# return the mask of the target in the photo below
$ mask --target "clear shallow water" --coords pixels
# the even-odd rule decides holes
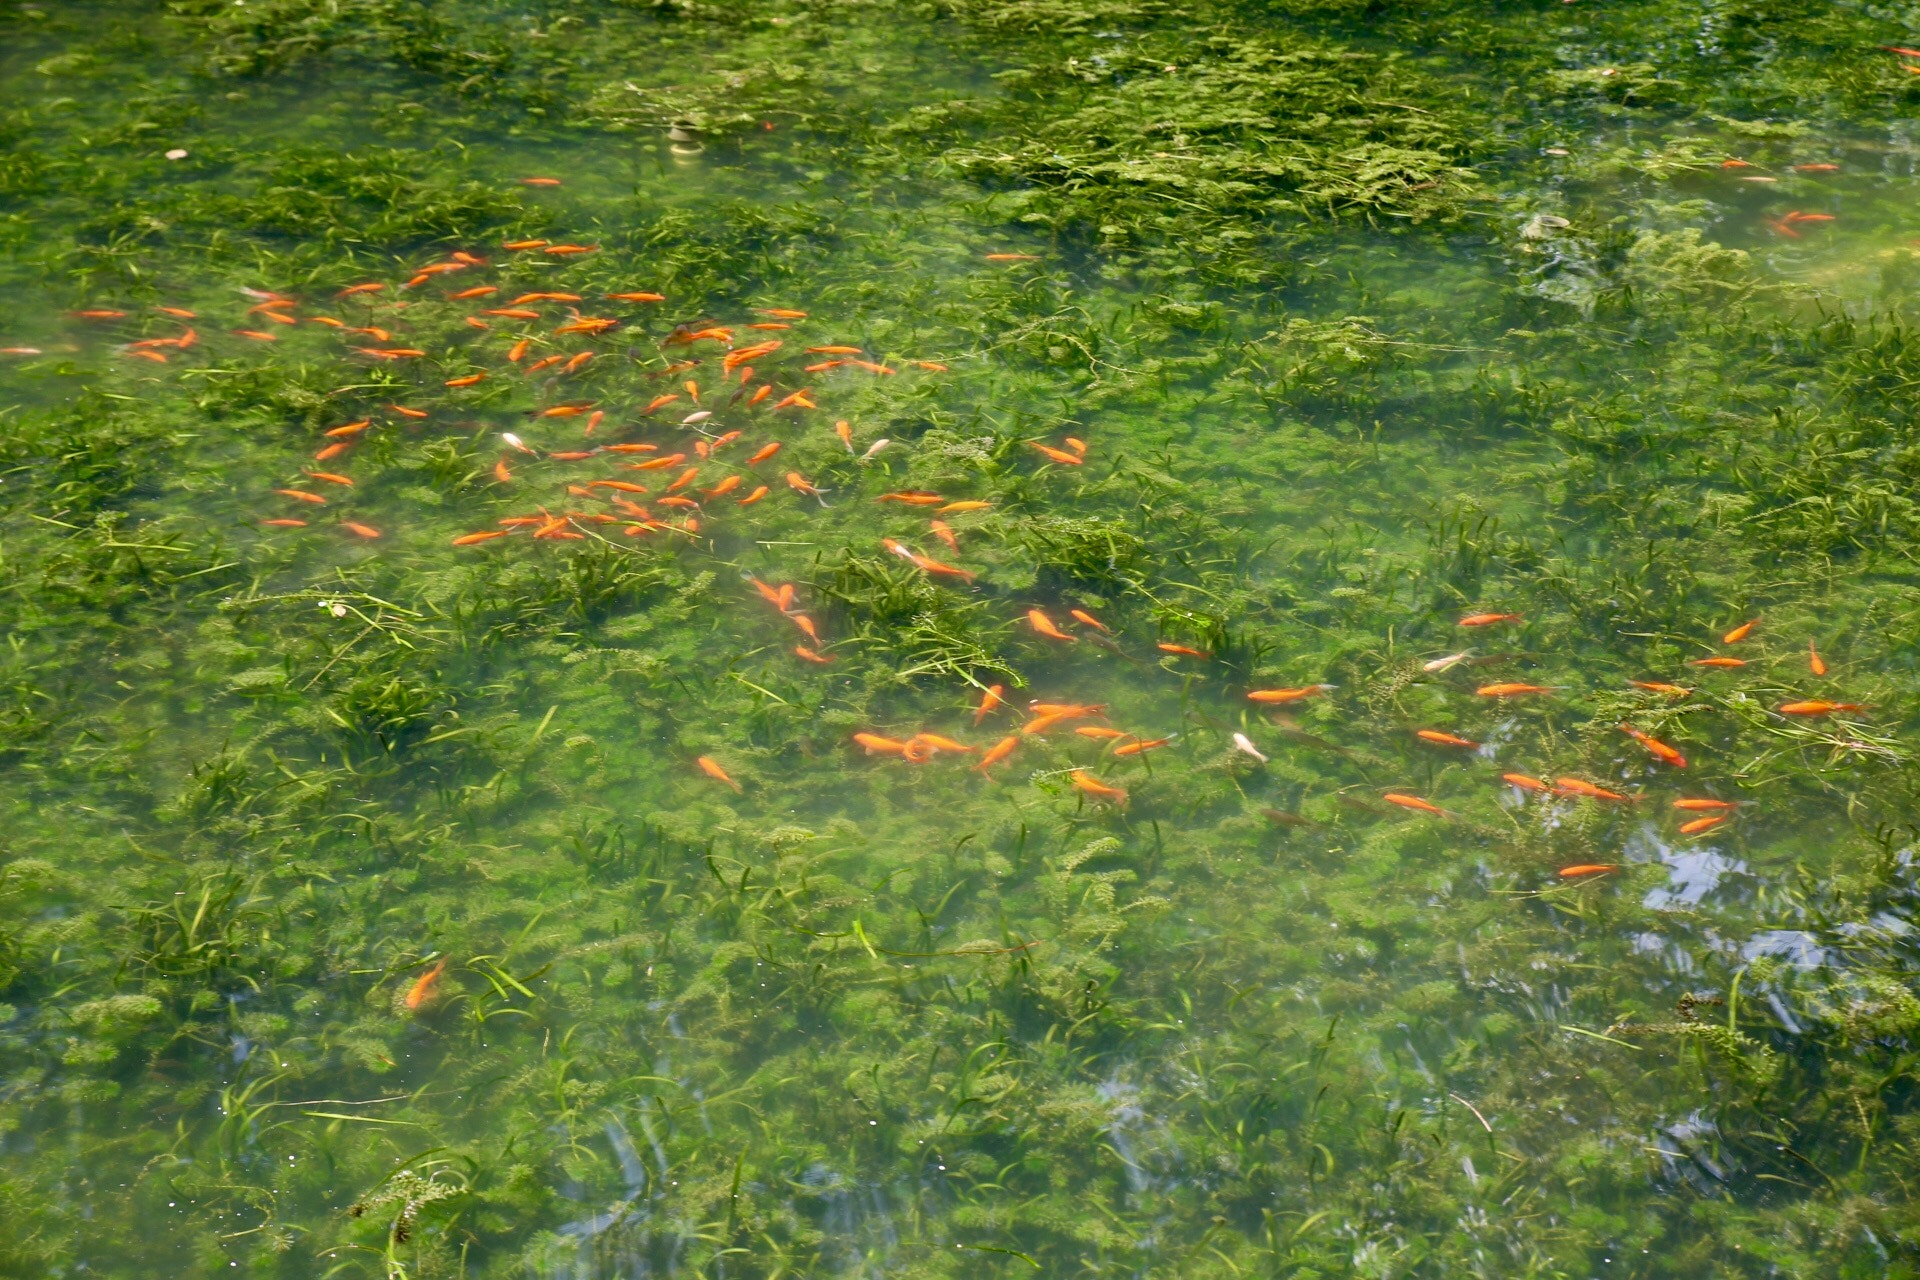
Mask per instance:
[[[130,10],[7,20],[19,109],[4,270],[21,303],[2,334],[10,441],[6,1194],[25,1231],[6,1263],[24,1274],[244,1269],[293,1275],[1604,1274],[1883,1274],[1905,1265],[1909,1050],[1912,589],[1905,506],[1907,341],[1896,320],[1909,178],[1835,143],[1740,139],[1774,185],[1712,157],[1659,177],[1613,161],[1618,118],[1541,105],[1530,129],[1571,154],[1487,158],[1491,195],[1461,227],[1395,232],[1348,219],[1198,253],[1231,217],[1154,241],[1009,215],[1024,191],[975,181],[908,110],[1023,91],[1000,73],[1056,46],[948,19],[795,8],[757,26],[550,11],[422,25],[372,5],[338,26],[291,7],[253,35]],[[618,132],[629,83],[675,86],[674,113],[706,113],[704,151],[676,158],[655,120]],[[681,323],[787,345],[754,359],[763,402],[721,388],[721,343],[663,344]],[[987,684],[1009,700],[1103,706],[1031,736],[1011,708],[973,722]],[[851,734],[937,734],[975,749],[915,763],[852,746]],[[550,511],[570,539],[450,541]],[[1676,796],[1743,801],[1725,825],[1688,837]],[[994,505],[950,514],[955,553],[900,492]],[[157,364],[115,348],[192,324],[199,340]],[[1634,803],[1509,787],[1501,773],[1593,783]],[[1859,717],[1791,718],[1778,705],[1809,696],[1871,704]],[[816,644],[747,579],[792,584]],[[412,271],[457,249],[488,260],[401,291]],[[889,538],[977,576],[930,575],[883,548]],[[1626,721],[1686,753],[1676,771],[1617,730]],[[563,292],[529,319],[484,314],[528,292]],[[606,334],[557,334],[572,308],[621,321]],[[500,248],[514,238],[596,246],[570,258]],[[522,372],[538,357],[593,352],[574,374]],[[894,372],[820,368],[845,345]],[[1270,710],[1246,692],[1334,685]],[[277,325],[241,287],[294,297]],[[1013,755],[983,777],[976,755],[1011,735]],[[1500,681],[1552,687],[1507,700],[1474,693]],[[1119,756],[1106,726],[1165,746]],[[1077,639],[1035,635],[1036,606]]]

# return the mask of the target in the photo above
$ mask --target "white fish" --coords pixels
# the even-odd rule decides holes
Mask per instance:
[[[525,454],[532,455],[536,452],[528,447],[516,434],[509,432],[503,432],[501,438],[511,447]]]
[[[1269,763],[1269,757],[1261,752],[1245,734],[1237,732],[1232,735],[1233,746],[1238,750],[1254,758],[1262,763]]]
[[[685,416],[682,421],[682,425],[689,425],[706,421],[712,416],[711,411],[701,410]]]
[[[861,461],[866,461],[871,459],[891,444],[890,439],[882,438],[875,441],[865,452],[861,457]]]
[[[0,348],[0,354],[15,355],[38,355],[43,353],[40,348],[20,346]]]
[[[889,539],[883,542],[884,548],[911,562],[916,560],[916,555],[911,549],[894,540]]]
[[[1423,670],[1428,673],[1440,673],[1468,660],[1470,654],[1462,652],[1429,661],[1423,664]]]

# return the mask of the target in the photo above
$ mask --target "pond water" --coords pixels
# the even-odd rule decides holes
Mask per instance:
[[[1920,1274],[1915,973],[1916,449],[1916,31],[1879,11],[1724,4],[1385,5],[978,0],[922,5],[259,0],[0,4],[0,547],[8,599],[0,725],[0,1174],[5,1274],[143,1276],[1871,1276]]]

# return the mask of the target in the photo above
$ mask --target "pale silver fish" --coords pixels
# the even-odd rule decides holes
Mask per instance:
[[[682,425],[689,425],[706,421],[712,416],[712,412],[707,410],[700,410],[686,416],[682,421]]]
[[[1262,763],[1269,763],[1269,757],[1260,751],[1244,733],[1235,732],[1232,736],[1233,745],[1238,750],[1254,758]]]
[[[891,444],[890,439],[882,438],[875,441],[865,452],[861,457],[861,461],[866,461],[871,459]]]
[[[516,434],[509,432],[503,432],[501,437],[506,444],[522,453],[533,455],[535,451],[528,447]]]
[[[1435,659],[1423,664],[1423,670],[1428,673],[1438,673],[1443,672],[1469,659],[1470,654],[1463,652]]]

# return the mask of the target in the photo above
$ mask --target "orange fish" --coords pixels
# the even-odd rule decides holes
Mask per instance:
[[[616,443],[604,446],[605,451],[623,454],[657,452],[657,446],[651,444],[633,443]]]
[[[410,1012],[417,1012],[432,1001],[438,982],[445,968],[446,961],[442,959],[418,978],[410,987],[403,999],[404,1007]]]
[[[879,754],[905,754],[908,748],[908,742],[893,739],[870,733],[860,732],[852,735],[853,741],[864,748],[868,755]]]
[[[170,362],[168,357],[160,352],[149,350],[127,350],[120,353],[127,358],[133,358],[144,359],[152,362],[165,364]]]
[[[837,436],[842,442],[848,453],[854,453],[851,428],[849,423],[844,420],[836,421],[834,429]]]
[[[496,481],[503,484],[511,482],[513,478],[504,458],[497,460],[493,468],[493,474]]]
[[[1096,726],[1085,726],[1074,729],[1075,735],[1098,740],[1108,740],[1129,737],[1126,732],[1115,728]]]
[[[756,308],[757,313],[781,319],[806,319],[809,313],[802,311],[780,308]]]
[[[823,491],[819,490],[809,482],[797,471],[790,471],[784,477],[785,481],[792,490],[803,495],[814,497],[824,505],[821,495]]]
[[[699,473],[699,467],[693,467],[687,469],[667,486],[664,492],[674,493],[692,483]]]
[[[1161,747],[1170,743],[1173,739],[1170,737],[1158,739],[1134,742],[1115,747],[1111,753],[1116,757],[1121,757],[1139,754]]]
[[[1172,643],[1160,642],[1156,646],[1160,651],[1175,655],[1203,659],[1211,658],[1211,653],[1187,646]]]
[[[262,331],[246,329],[240,329],[233,331],[238,335],[257,341],[274,342],[278,340],[275,335]]]
[[[1079,466],[1084,465],[1084,460],[1067,451],[1057,449],[1030,440],[1029,444],[1052,461],[1064,465]]]
[[[1729,811],[1738,808],[1739,803],[1707,798],[1683,798],[1673,800],[1672,805],[1674,809],[1693,811]]]
[[[649,303],[665,302],[665,295],[650,292],[638,291],[632,292],[614,293],[606,295],[609,299],[632,302]]]
[[[1475,692],[1480,696],[1501,698],[1552,693],[1554,688],[1516,682],[1492,684],[1478,688]]]
[[[680,398],[678,394],[664,394],[654,398],[641,411],[642,416],[649,414],[666,405],[675,402]]]
[[[1264,704],[1280,704],[1293,702],[1317,696],[1335,687],[1329,684],[1316,684],[1303,687],[1261,690],[1250,691],[1247,696],[1249,700]]]
[[[746,459],[745,465],[754,465],[771,458],[780,452],[783,446],[781,442],[772,442],[762,447]]]
[[[1619,869],[1615,864],[1578,864],[1562,868],[1557,874],[1564,879],[1574,879],[1615,872]]]
[[[935,751],[944,751],[952,753],[973,753],[975,748],[961,744],[951,739],[938,735],[923,732],[915,735],[913,741]]]
[[[499,291],[496,286],[479,286],[449,294],[449,300],[469,300],[490,295]]]
[[[719,764],[709,757],[703,755],[696,758],[696,763],[699,767],[708,777],[726,784],[738,793],[743,791],[741,786],[733,779],[727,773]]]
[[[1683,754],[1676,749],[1627,724],[1620,724],[1620,730],[1636,740],[1659,760],[1678,768],[1687,768],[1687,761]]]
[[[950,372],[950,366],[936,362],[915,360],[914,364],[921,369],[932,372]]]
[[[1543,780],[1516,773],[1503,773],[1501,776],[1503,780],[1520,789],[1545,794],[1552,794],[1554,788]]]
[[[597,251],[598,246],[586,246],[567,244],[549,245],[544,249],[548,254],[558,256],[570,256],[591,253]]]
[[[284,528],[301,528],[308,527],[307,521],[287,518],[264,519],[261,523],[266,526]]]
[[[520,185],[531,187],[558,187],[562,185],[561,180],[549,177],[528,177],[517,179]]]
[[[1086,441],[1069,436],[1063,438],[1063,442],[1076,456],[1084,458],[1089,450]]]
[[[737,474],[723,478],[716,486],[702,491],[708,499],[719,497],[731,492],[742,483],[742,477]]]
[[[1684,835],[1693,835],[1710,829],[1728,821],[1728,817],[1724,815],[1714,815],[1691,820],[1682,824],[1679,828],[1680,833]]]
[[[802,389],[791,394],[775,404],[772,409],[778,410],[790,407],[809,408],[819,407],[809,397],[809,389]]]
[[[1470,749],[1478,749],[1481,744],[1452,734],[1428,729],[1416,730],[1416,736],[1426,741],[1441,745]]]
[[[129,313],[123,311],[106,309],[91,309],[78,311],[71,313],[80,318],[99,320],[125,318]]]
[[[373,282],[353,285],[339,291],[335,297],[346,297],[383,291],[386,287],[384,283]]]
[[[1101,715],[1106,709],[1106,704],[1054,704],[1035,701],[1029,703],[1030,712],[1038,716],[1059,716],[1073,718],[1082,718]]]
[[[1084,624],[1092,627],[1101,632],[1110,634],[1110,628],[1086,611],[1078,609],[1069,609],[1070,616]]]
[[[982,698],[975,710],[973,724],[978,727],[987,715],[997,708],[1004,705],[1004,686],[996,684],[983,690]]]
[[[796,645],[791,651],[797,656],[808,662],[823,665],[829,665],[834,661],[831,657],[823,655],[805,646]]]
[[[1722,644],[1733,644],[1745,639],[1754,629],[1758,624],[1760,620],[1756,618],[1740,625],[1725,633],[1722,638]]]
[[[525,338],[514,343],[507,354],[507,358],[510,363],[517,363],[524,357],[531,343]]]
[[[805,349],[808,354],[859,355],[864,354],[863,349],[854,346],[836,345],[809,347]]]
[[[1085,794],[1097,800],[1113,802],[1120,807],[1125,807],[1129,796],[1125,789],[1110,786],[1101,782],[1085,771],[1076,769],[1071,772],[1069,776],[1074,786]]]
[[[1040,260],[1038,255],[1014,253],[991,253],[984,255],[984,260],[992,262],[1013,262],[1036,261]]]
[[[472,386],[484,381],[487,375],[483,373],[477,373],[444,381],[444,385],[450,388],[460,388]]]
[[[984,753],[980,761],[974,766],[975,770],[983,772],[1006,758],[1019,746],[1020,738],[1017,734],[1005,737]]]
[[[1747,665],[1746,661],[1741,659],[1723,656],[1715,656],[1689,661],[1688,665],[1703,667],[1726,668],[1738,668]]]
[[[1810,638],[1808,645],[1809,666],[1811,673],[1817,676],[1825,676],[1828,671],[1827,665],[1818,653],[1814,643]]]
[[[808,615],[801,613],[789,613],[788,617],[808,638],[818,644],[820,640],[816,627],[812,620]]]
[[[945,504],[946,499],[940,495],[923,491],[903,491],[880,495],[875,500],[879,502],[898,502],[904,505],[932,506]]]
[[[958,514],[992,509],[993,504],[985,501],[969,500],[950,503],[938,509],[934,514]]]
[[[1522,615],[1509,613],[1477,613],[1461,618],[1458,625],[1464,627],[1480,627],[1509,622],[1519,622],[1523,620]]]
[[[184,319],[192,319],[197,318],[197,313],[187,309],[164,306],[155,306],[155,310],[172,317]]]
[[[1436,816],[1449,816],[1445,810],[1419,797],[1403,793],[1387,792],[1380,797],[1387,802],[1414,811]]]
[[[326,437],[333,438],[349,437],[366,430],[371,424],[371,419],[366,419],[329,429],[323,433]]]
[[[1045,733],[1058,724],[1073,717],[1058,712],[1039,716],[1021,727],[1020,736],[1036,736]]]
[[[496,538],[508,536],[508,531],[502,530],[491,530],[477,532],[459,536],[453,539],[451,545],[458,547],[479,544]]]
[[[324,472],[306,471],[305,474],[311,478],[337,484],[348,487],[352,487],[354,482],[348,477],[334,473]]]
[[[1038,608],[1031,608],[1026,616],[1031,627],[1037,634],[1052,639],[1071,643],[1075,641],[1075,637],[1062,633],[1044,611]]]
[[[687,455],[683,453],[674,453],[642,463],[627,464],[631,469],[642,470],[661,470],[684,463]]]
[[[524,308],[499,308],[483,310],[483,314],[518,319],[540,319],[540,312]]]
[[[1693,691],[1687,688],[1667,683],[1632,680],[1627,682],[1632,686],[1672,696],[1683,697],[1689,696]]]
[[[1790,715],[1816,717],[1826,716],[1838,712],[1862,711],[1866,709],[1865,704],[1843,703],[1815,700],[1808,700],[1782,704],[1779,709],[1782,713]]]
[[[275,493],[301,501],[317,505],[325,505],[326,501],[321,495],[295,489],[274,489]]]
[[[563,372],[571,374],[583,367],[594,358],[595,353],[591,351],[581,351],[568,360],[563,367]]]
[[[766,485],[760,485],[745,497],[738,500],[740,505],[751,505],[761,500],[767,496],[770,490]]]
[[[411,419],[425,419],[430,416],[428,412],[393,404],[386,406],[392,411],[404,417]]]
[[[771,394],[772,388],[771,384],[765,384],[757,389],[747,402],[749,407],[759,404]]]
[[[960,548],[955,532],[945,522],[935,519],[930,521],[930,531],[955,553],[959,554]]]
[[[1636,798],[1605,789],[1583,780],[1569,777],[1560,777],[1555,779],[1555,787],[1561,794],[1608,801],[1634,803]]]
[[[342,521],[342,527],[359,537],[370,540],[377,539],[383,536],[382,532],[376,528],[365,524],[351,521]]]

